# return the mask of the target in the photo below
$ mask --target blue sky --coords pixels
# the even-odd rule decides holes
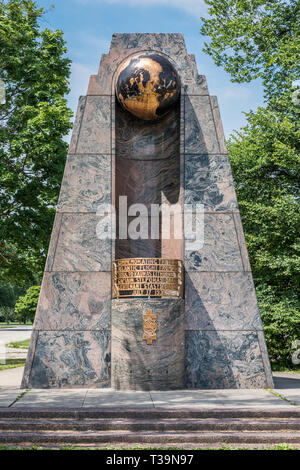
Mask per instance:
[[[37,5],[45,7],[48,12],[42,22],[41,26],[53,29],[63,29],[68,48],[68,56],[72,61],[71,92],[69,96],[69,104],[74,112],[77,106],[78,96],[86,94],[89,76],[97,73],[101,55],[108,52],[112,33],[135,32],[157,33],[170,32],[180,32],[184,34],[188,52],[195,54],[199,73],[206,75],[210,94],[218,96],[226,138],[234,129],[238,129],[245,124],[244,111],[254,110],[263,103],[263,94],[261,85],[258,81],[248,84],[239,84],[230,82],[230,76],[221,69],[215,66],[211,58],[202,52],[204,38],[199,34],[200,24],[200,15],[205,16],[206,8],[203,0],[37,0]],[[49,8],[52,4],[56,5],[54,9]]]

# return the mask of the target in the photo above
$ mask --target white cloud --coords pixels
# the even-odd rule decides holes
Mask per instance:
[[[126,4],[130,6],[155,6],[157,5],[162,6],[166,6],[181,9],[198,18],[204,15],[207,10],[207,7],[203,0],[76,0],[77,3],[84,4],[94,3],[103,4]]]

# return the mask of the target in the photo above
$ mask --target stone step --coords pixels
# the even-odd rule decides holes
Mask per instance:
[[[9,408],[0,408],[0,419],[6,418],[29,419],[44,419],[48,418],[53,419],[65,418],[72,419],[107,419],[111,418],[126,419],[148,419],[152,420],[165,419],[201,419],[212,418],[217,419],[226,418],[230,419],[253,418],[274,418],[283,419],[300,418],[300,407],[291,407],[291,406],[271,408],[236,408],[232,409],[228,408],[217,409],[199,408],[194,409],[188,408],[140,408],[127,407],[117,408],[116,407],[110,408],[47,408],[30,407],[22,408],[18,406]]]
[[[0,432],[0,443],[4,444],[32,445],[36,444],[45,445],[58,445],[62,444],[66,446],[70,445],[101,444],[111,445],[120,443],[129,444],[158,444],[162,445],[191,444],[214,444],[219,443],[220,445],[229,444],[275,444],[284,443],[300,445],[300,432],[239,432],[200,432],[196,433],[188,432],[175,432],[171,433],[145,432],[100,432],[90,431],[82,432],[72,431],[65,432],[51,431],[29,432],[16,431],[12,432]]]
[[[64,432],[69,430],[76,431],[128,431],[132,432],[143,431],[156,431],[160,432],[171,431],[199,431],[271,431],[275,432],[282,431],[300,431],[300,418],[279,419],[277,418],[241,418],[237,419],[225,418],[207,418],[201,419],[197,418],[183,419],[170,418],[154,420],[155,419],[123,419],[119,418],[107,419],[100,418],[96,419],[74,419],[70,418],[60,419],[55,418],[51,419],[30,419],[2,418],[0,421],[0,431],[51,431],[55,430]]]

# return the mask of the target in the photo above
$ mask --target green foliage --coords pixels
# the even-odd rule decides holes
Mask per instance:
[[[4,81],[6,88],[6,103],[0,106],[0,183],[1,189],[0,212],[1,216],[0,239],[0,279],[26,284],[36,282],[43,269],[57,200],[66,157],[67,145],[63,138],[71,128],[71,112],[68,108],[64,97],[68,90],[68,80],[70,73],[70,61],[65,57],[66,49],[61,31],[42,30],[39,25],[39,21],[43,14],[43,9],[37,7],[36,2],[24,0],[0,1],[0,80]]]
[[[259,283],[257,290],[258,300],[259,302],[268,350],[271,362],[276,366],[293,368],[298,369],[299,365],[292,365],[291,358],[294,351],[293,344],[294,340],[299,340],[300,324],[300,313],[299,298],[292,292],[285,292],[279,295],[277,291],[266,285]]]
[[[31,340],[29,339],[21,341],[13,342],[12,342],[7,345],[9,348],[20,349],[28,349],[30,345]]]
[[[257,78],[262,79],[266,97],[269,101],[280,94],[291,89],[293,81],[299,78],[300,58],[300,5],[298,0],[205,0],[209,7],[210,18],[202,18],[201,34],[209,36],[210,42],[205,44],[205,51],[212,57],[218,66],[222,66],[232,76],[232,81],[241,82],[247,82]]]
[[[24,293],[24,289],[16,286],[12,286],[7,284],[0,285],[0,322],[8,323],[14,321],[15,315],[14,310],[15,304],[19,296]]]
[[[27,291],[25,295],[20,297],[16,304],[15,309],[16,317],[19,322],[25,323],[28,321],[33,322],[38,302],[40,290],[40,286],[31,286]]]
[[[6,306],[0,306],[0,322],[2,322],[8,324],[14,321],[15,317],[14,309],[12,307]]]
[[[296,289],[299,281],[300,262],[299,257],[300,244],[298,239],[300,218],[299,209],[300,192],[299,187],[300,161],[299,149],[300,145],[300,132],[290,120],[287,115],[276,113],[267,109],[259,108],[256,114],[252,113],[247,115],[249,125],[241,131],[232,136],[228,143],[229,152],[242,216],[244,221],[248,248],[251,253],[251,258],[254,263],[256,276],[282,289]]]
[[[3,306],[14,307],[17,299],[23,292],[23,289],[18,288],[14,286],[12,286],[8,284],[4,284],[0,285],[0,306]]]
[[[291,101],[286,103],[285,114],[268,109],[259,108],[256,113],[247,113],[248,125],[239,132],[234,134],[228,142],[228,146],[241,214],[261,311],[271,361],[282,366],[291,366],[292,342],[300,337],[300,305],[299,292],[300,270],[300,214],[299,205],[300,193],[299,186],[300,164],[300,133],[298,125],[294,119],[295,106]]]
[[[277,365],[291,367],[292,342],[300,338],[300,298],[299,294],[300,274],[300,214],[299,207],[300,193],[299,186],[300,164],[300,130],[299,126],[300,108],[291,95],[295,90],[292,83],[299,75],[300,68],[299,53],[299,3],[293,0],[209,0],[211,18],[203,20],[202,33],[210,36],[211,42],[205,46],[206,52],[210,54],[218,65],[222,65],[231,75],[233,81],[244,82],[260,77],[263,83],[267,104],[266,108],[261,107],[255,112],[246,113],[248,125],[232,135],[227,144],[254,278],[271,361]]]
[[[1,364],[0,362],[0,371],[11,369],[13,369],[19,367],[25,366],[26,360],[24,359],[6,359],[5,362],[5,364]],[[0,449],[1,451],[1,446]]]

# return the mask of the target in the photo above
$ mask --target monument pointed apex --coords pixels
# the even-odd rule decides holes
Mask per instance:
[[[182,33],[113,33],[109,54],[102,54],[98,75],[91,75],[87,95],[109,95],[114,94],[112,81],[117,69],[122,62],[131,55],[144,51],[151,51],[160,53],[166,55],[176,68],[181,80],[183,93],[197,94],[202,95],[208,95],[208,90],[205,76],[198,73],[194,54],[188,54],[185,43],[184,37]]]

